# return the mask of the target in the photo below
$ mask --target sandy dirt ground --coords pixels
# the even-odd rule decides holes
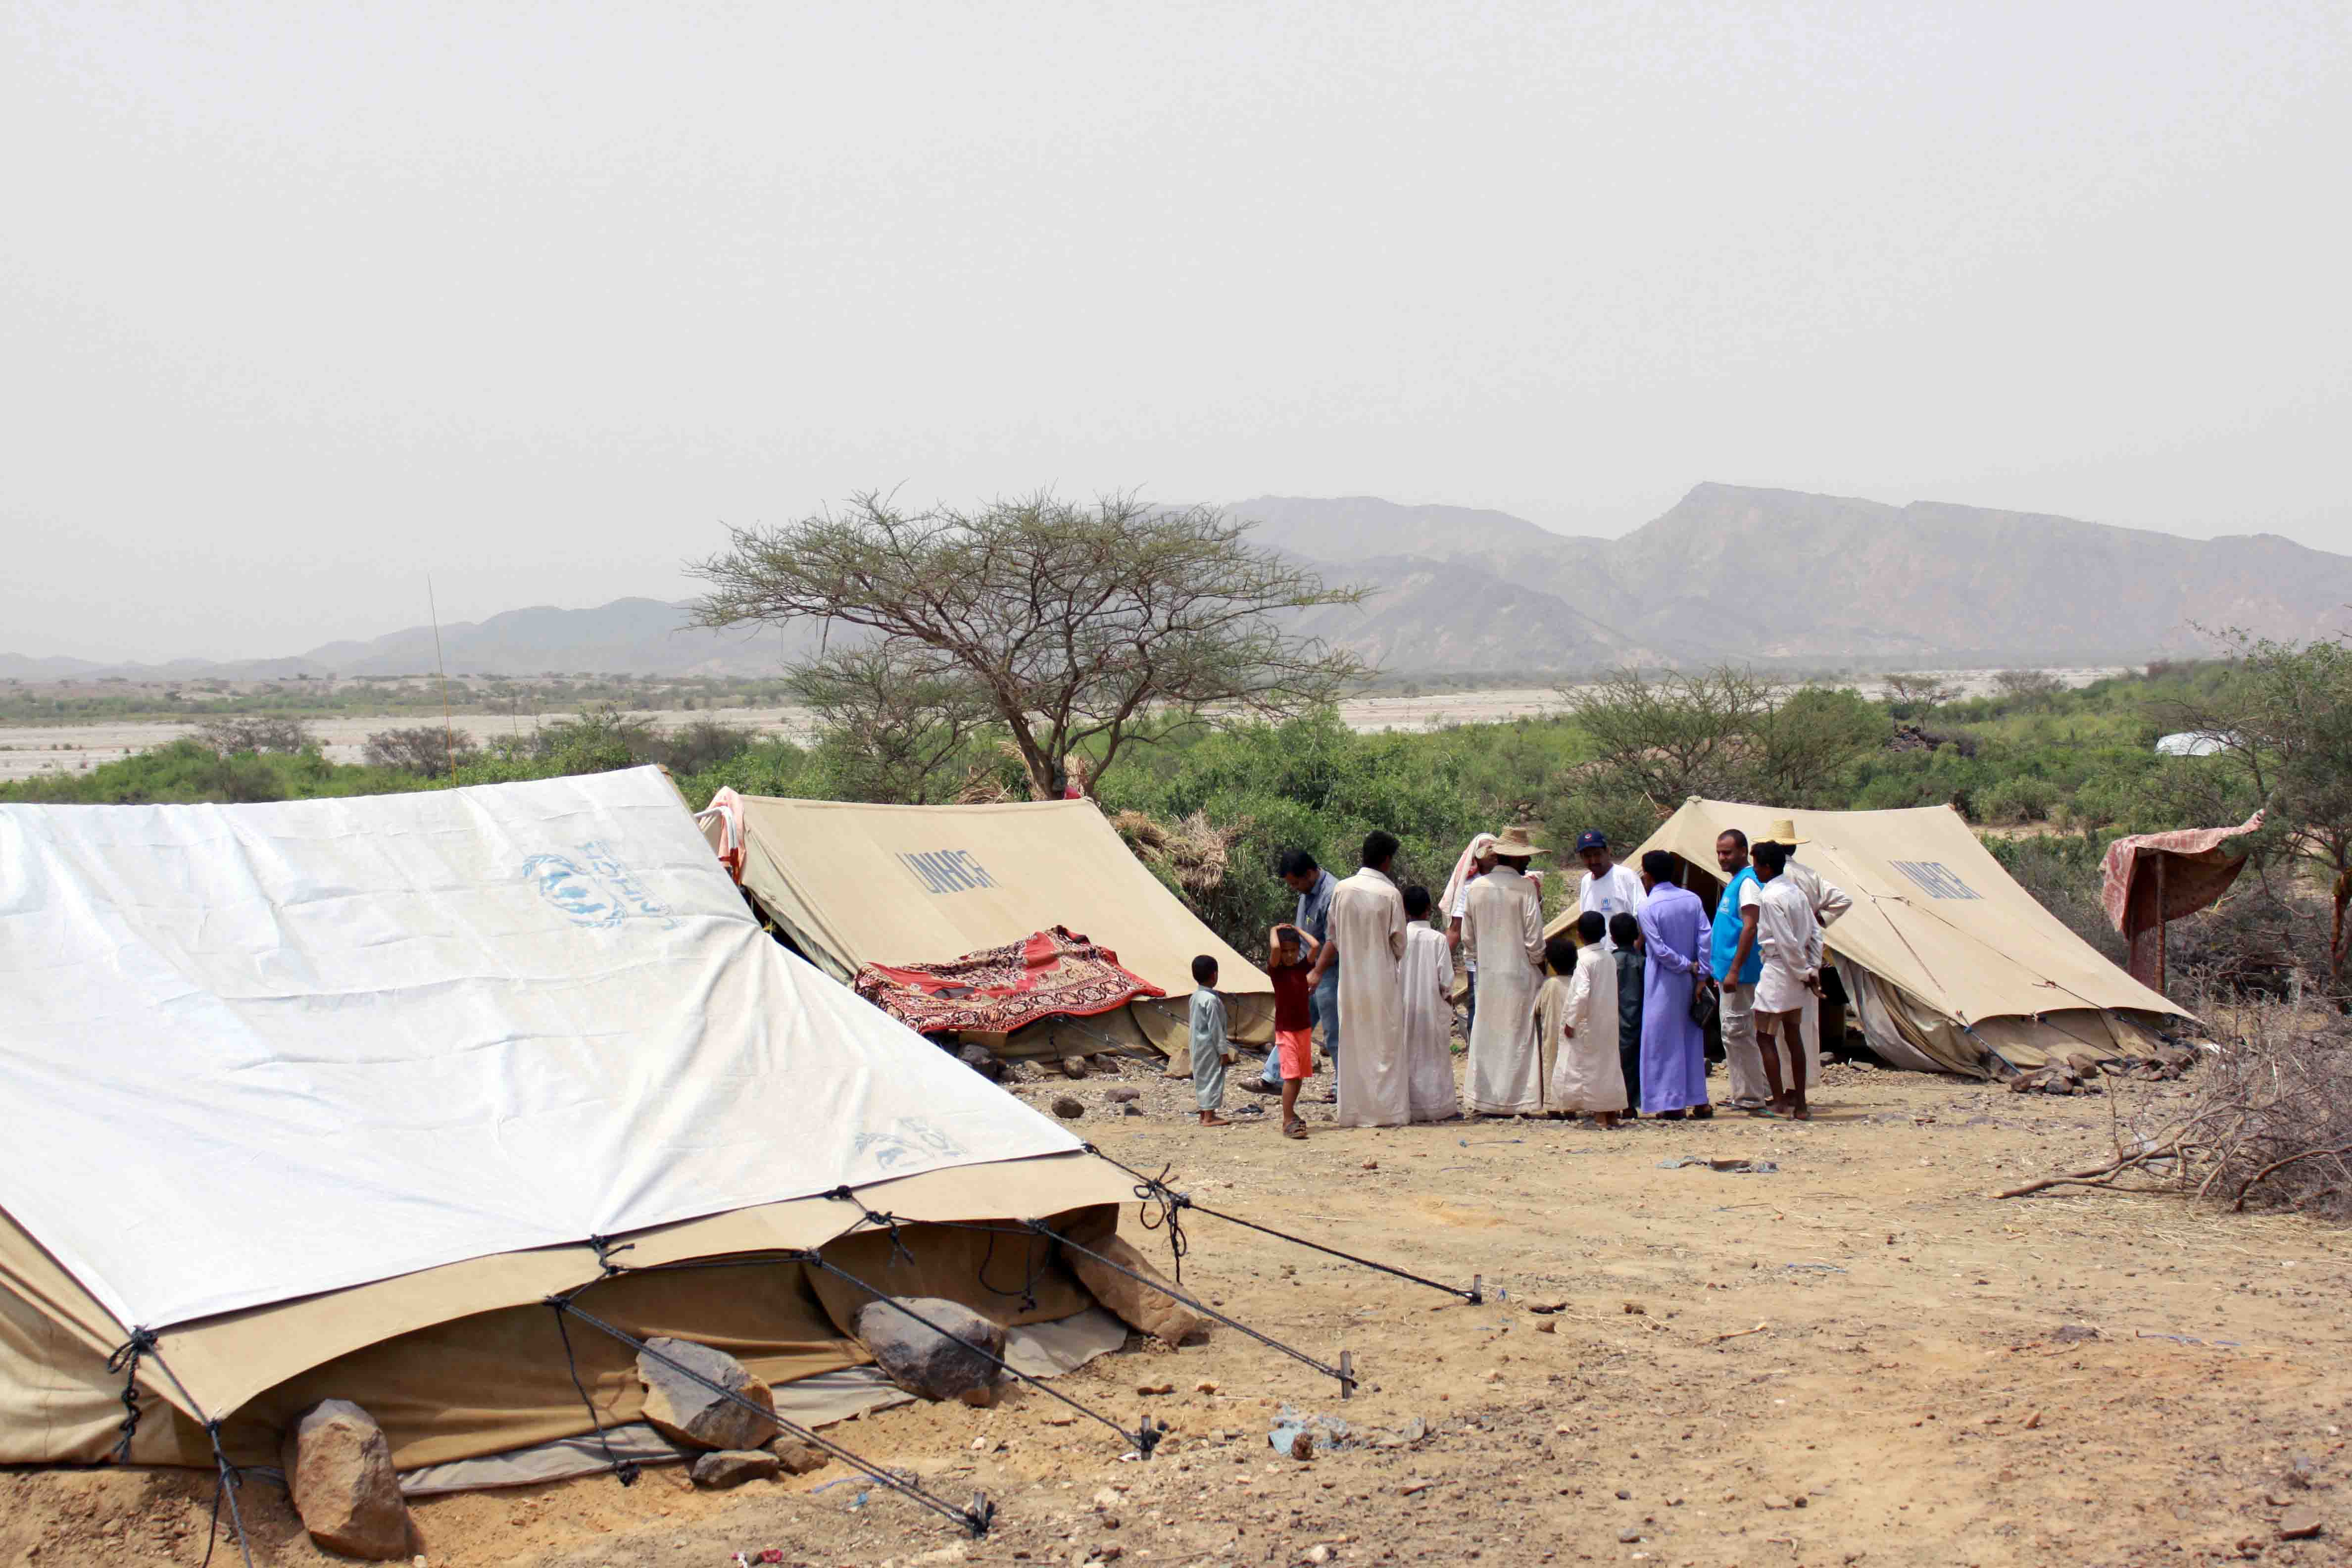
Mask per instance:
[[[2161,1197],[2070,1192],[1996,1203],[1989,1190],[2078,1163],[2109,1146],[2105,1100],[2032,1096],[1920,1075],[1834,1067],[1808,1127],[1734,1116],[1601,1132],[1585,1125],[1502,1121],[1343,1131],[1310,1103],[1313,1137],[1286,1142],[1266,1115],[1213,1131],[1190,1123],[1189,1087],[1129,1069],[1144,1114],[1118,1114],[1106,1079],[1021,1085],[1033,1104],[1069,1093],[1087,1108],[1076,1128],[1130,1165],[1171,1164],[1199,1199],[1454,1283],[1484,1275],[1490,1296],[1475,1306],[1197,1215],[1184,1280],[1223,1310],[1328,1363],[1348,1349],[1365,1387],[1344,1404],[1332,1380],[1224,1327],[1174,1352],[1130,1343],[1058,1385],[1129,1425],[1146,1409],[1174,1429],[1155,1460],[1125,1462],[1119,1438],[1027,1390],[993,1408],[904,1407],[829,1428],[829,1436],[961,1503],[983,1489],[1002,1511],[982,1541],[834,1466],[808,1477],[701,1495],[675,1469],[425,1501],[416,1510],[427,1563],[553,1568],[717,1568],[771,1546],[793,1564],[1555,1563],[1976,1565],[2352,1563],[2352,1237],[2285,1217],[2222,1217]],[[197,1563],[208,1538],[206,1477],[104,1470],[0,1473],[0,1564]],[[1417,1444],[1330,1448],[1303,1461],[1275,1452],[1266,1434],[1283,1407],[1346,1419],[1360,1435],[1428,1429]],[[275,1486],[257,1478],[243,1491],[264,1564],[320,1563]],[[1660,1166],[1685,1152],[1773,1162],[1771,1174]],[[2317,1510],[2318,1539],[2274,1539],[2293,1507]]]
[[[43,726],[0,726],[0,783],[45,772],[84,771],[194,733],[196,725],[162,721]],[[1423,731],[1456,723],[1491,722],[1549,712],[1560,705],[1559,693],[1552,688],[1528,688],[1417,696],[1386,695],[1357,699],[1341,705],[1342,719],[1358,731]],[[655,712],[650,716],[665,729],[706,720],[749,728],[761,735],[803,740],[809,732],[809,714],[796,707]],[[389,728],[431,727],[431,718],[411,715],[395,718],[322,718],[310,722],[330,762],[360,763],[368,734]],[[481,742],[530,731],[532,719],[476,714],[457,716],[454,728]],[[1931,671],[1973,697],[1992,689],[1992,670]],[[2069,686],[2081,686],[2121,669],[2053,669]],[[539,715],[539,722],[553,722],[574,715],[553,712]],[[1875,681],[1865,679],[1860,683],[1876,696]]]

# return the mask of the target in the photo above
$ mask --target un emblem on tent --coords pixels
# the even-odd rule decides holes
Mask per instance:
[[[574,924],[590,929],[610,927],[630,915],[657,919],[666,929],[677,924],[667,906],[656,900],[604,845],[593,841],[580,846],[581,861],[560,854],[536,854],[524,861],[523,873],[543,898]]]
[[[853,1144],[856,1154],[869,1156],[876,1166],[887,1172],[925,1158],[961,1158],[967,1152],[959,1142],[920,1117],[904,1117],[898,1119],[891,1129],[858,1133]]]

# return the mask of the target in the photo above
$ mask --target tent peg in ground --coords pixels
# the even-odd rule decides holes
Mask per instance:
[[[1472,1286],[1466,1299],[1469,1305],[1483,1305],[1483,1274],[1474,1274]]]
[[[1338,1363],[1340,1386],[1340,1397],[1344,1400],[1351,1399],[1357,1384],[1354,1371],[1351,1352],[1341,1350]]]

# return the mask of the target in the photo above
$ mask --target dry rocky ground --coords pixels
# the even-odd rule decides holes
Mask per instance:
[[[1602,1133],[1584,1125],[1502,1121],[1342,1131],[1318,1104],[1308,1142],[1280,1140],[1270,1116],[1213,1131],[1190,1124],[1189,1087],[1149,1077],[1020,1085],[1035,1104],[1068,1093],[1087,1107],[1076,1127],[1130,1165],[1172,1163],[1200,1201],[1454,1282],[1484,1275],[1489,1300],[1475,1306],[1197,1215],[1184,1279],[1223,1310],[1324,1361],[1349,1350],[1366,1387],[1344,1405],[1332,1380],[1226,1328],[1175,1352],[1138,1348],[1097,1361],[1059,1385],[1129,1424],[1148,1409],[1174,1432],[1152,1462],[1124,1461],[1118,1438],[1033,1392],[1013,1392],[994,1409],[904,1407],[831,1428],[830,1436],[961,1503],[983,1489],[1002,1511],[980,1542],[835,1465],[810,1476],[702,1495],[673,1468],[624,1489],[609,1479],[425,1501],[416,1510],[431,1564],[575,1568],[718,1568],[772,1546],[794,1564],[1654,1563],[1681,1565],[2336,1563],[2352,1562],[2350,1237],[2291,1218],[2212,1215],[2168,1198],[2066,1191],[1997,1203],[1990,1190],[2093,1158],[2109,1146],[2105,1100],[2030,1096],[1916,1075],[1832,1068],[1810,1127],[1731,1117]],[[195,1563],[205,1554],[211,1484],[200,1475],[99,1471],[0,1474],[0,1564]],[[1278,1455],[1266,1435],[1285,1405],[1392,1436],[1426,1423],[1419,1443]],[[260,1563],[320,1562],[273,1486],[245,1487]],[[1687,1152],[1774,1162],[1774,1173],[1739,1174],[1659,1163]],[[2316,1515],[2316,1538],[2279,1540],[2295,1509]],[[1108,1090],[1139,1087],[1141,1116],[1120,1115]],[[1128,1229],[1158,1259],[1165,1241]]]

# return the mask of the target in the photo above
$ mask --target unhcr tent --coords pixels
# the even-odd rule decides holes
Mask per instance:
[[[1034,1324],[1048,1361],[1098,1311],[1044,1241],[1024,1236],[981,1268],[990,1234],[920,1224],[850,1235],[871,1208],[914,1223],[1043,1218],[1066,1236],[1106,1233],[1131,1183],[1063,1131],[783,951],[761,931],[656,769],[360,799],[242,805],[0,806],[0,1073],[9,1131],[0,1153],[0,1462],[100,1460],[116,1450],[127,1379],[140,1412],[128,1453],[138,1461],[212,1464],[211,1420],[235,1462],[274,1463],[279,1428],[321,1396],[356,1400],[381,1422],[407,1481],[494,1481],[545,1478],[568,1439],[635,1421],[642,1402],[629,1350],[574,1325],[566,1340],[547,1298],[594,1280],[594,1310],[636,1335],[672,1334],[731,1351],[812,1423],[881,1398],[847,1323],[865,1297],[797,1257],[807,1249],[898,1292],[950,1296],[1008,1324]]]
[[[1948,807],[1852,812],[1801,812],[1692,797],[1641,847],[1671,851],[1696,873],[1685,881],[1711,903],[1721,885],[1713,847],[1723,830],[1738,827],[1752,837],[1789,816],[1805,843],[1796,857],[1853,897],[1853,908],[1828,930],[1825,941],[1873,1050],[1892,1066],[1992,1077],[2042,1066],[2052,1057],[2084,1051],[2100,1058],[2143,1053],[2142,1026],[2182,1011],[2099,954],[2010,878],[1956,811]]]
[[[890,805],[740,796],[741,884],[799,952],[845,983],[865,965],[936,964],[1062,927],[1117,953],[1118,964],[1167,994],[1165,999],[1136,1001],[1120,1015],[1041,1023],[994,1045],[1008,1054],[1060,1056],[1147,1041],[1172,1056],[1184,1047],[1192,958],[1205,952],[1217,960],[1236,1038],[1258,1044],[1272,1038],[1272,985],[1265,973],[1218,938],[1138,860],[1092,802],[1085,800],[968,805]],[[706,814],[704,828],[721,855],[727,832]]]

